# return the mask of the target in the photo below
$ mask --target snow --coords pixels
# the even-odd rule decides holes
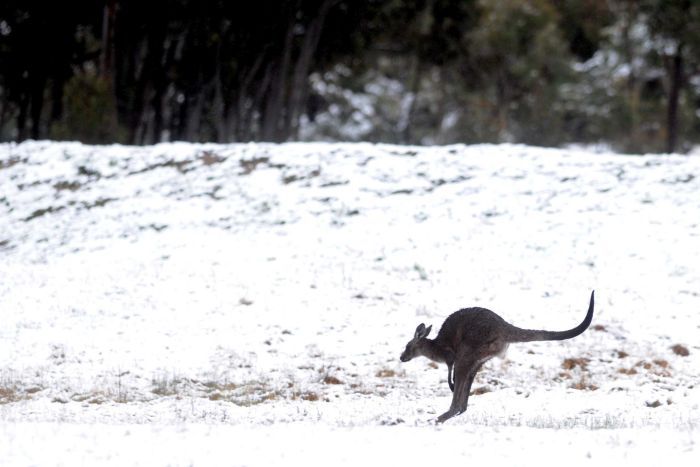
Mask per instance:
[[[320,143],[223,145],[172,143],[148,147],[98,146],[40,141],[0,146],[0,465],[312,465],[466,460],[491,462],[589,465],[616,462],[656,465],[662,462],[687,463],[696,456],[700,415],[699,361],[700,297],[700,157],[672,155],[629,156],[582,148],[550,149],[513,145],[420,147]],[[448,314],[465,306],[485,306],[519,327],[565,330],[581,322],[592,288],[597,296],[593,327],[572,341],[512,344],[505,359],[488,362],[476,380],[467,412],[437,427],[431,422],[450,405],[445,368],[420,359],[401,365],[398,356],[420,322],[438,327]],[[673,353],[676,343],[688,349],[687,357]]]
[[[8,461],[24,464],[25,459],[32,458],[39,465],[125,465],[142,466],[165,465],[357,465],[360,461],[368,465],[429,465],[438,461],[488,461],[503,465],[657,465],[690,465],[693,440],[685,432],[675,440],[658,439],[658,432],[648,429],[608,431],[579,429],[554,430],[476,427],[426,427],[420,430],[407,427],[385,427],[343,428],[326,430],[304,423],[291,427],[282,425],[242,427],[238,426],[193,424],[182,427],[133,425],[129,426],[109,425],[96,430],[93,426],[70,424],[59,427],[44,424],[14,426],[11,435],[19,436],[19,440],[10,438],[10,442],[19,442]],[[65,446],[55,442],[67,437],[80,441],[80,445]],[[48,440],[48,448],[36,453],[36,444],[46,445]],[[8,438],[0,427],[4,442]]]

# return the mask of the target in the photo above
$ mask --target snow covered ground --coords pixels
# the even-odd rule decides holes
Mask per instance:
[[[630,156],[507,145],[412,147],[362,144],[204,145],[177,143],[150,147],[88,146],[72,143],[29,142],[0,145],[0,465],[341,465],[438,462],[568,465],[688,463],[699,454],[700,402],[700,158],[696,156]],[[597,290],[593,327],[572,341],[512,344],[505,360],[489,361],[475,381],[468,411],[437,428],[432,422],[451,402],[445,369],[421,358],[401,365],[398,356],[420,322],[438,327],[453,310],[484,305],[518,326],[559,330],[573,327],[584,317],[591,289]]]

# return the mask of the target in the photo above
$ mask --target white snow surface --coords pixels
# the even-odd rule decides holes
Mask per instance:
[[[658,155],[629,156],[571,148],[559,150],[513,145],[425,147],[318,143],[225,145],[172,143],[146,147],[98,146],[40,141],[0,145],[0,465],[423,465],[429,462],[508,465],[691,465],[700,437],[700,156]],[[419,323],[433,324],[433,336],[447,315],[463,307],[485,306],[521,328],[568,330],[582,321],[591,289],[597,292],[592,328],[571,341],[512,344],[505,359],[488,361],[476,379],[467,412],[437,427],[433,420],[451,404],[445,367],[420,358],[404,364],[397,359]]]

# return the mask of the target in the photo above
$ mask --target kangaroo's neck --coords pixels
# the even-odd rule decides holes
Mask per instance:
[[[435,342],[435,340],[426,338],[422,340],[422,345],[420,351],[422,355],[433,361],[440,363],[452,363],[454,356],[453,352],[439,344]]]

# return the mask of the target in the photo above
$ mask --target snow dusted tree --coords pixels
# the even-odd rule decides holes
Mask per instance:
[[[679,118],[679,109],[682,92],[688,82],[689,75],[698,73],[700,65],[700,2],[689,0],[644,0],[642,4],[654,42],[654,51],[661,60],[667,75],[666,82],[667,105],[666,112],[666,151],[670,153],[677,149],[680,123]]]

